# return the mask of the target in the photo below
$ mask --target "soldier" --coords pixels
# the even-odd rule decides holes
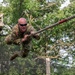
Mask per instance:
[[[39,40],[40,36],[39,38],[39,34],[34,34],[36,31],[33,26],[28,24],[26,19],[24,18],[22,18],[18,19],[18,24],[15,25],[12,29],[11,35],[10,33],[7,37],[6,35],[5,42],[10,45],[10,44],[14,43],[13,44],[19,45],[22,44],[22,50],[19,52],[17,52],[11,56],[10,60],[12,60],[19,56],[22,56],[23,58],[27,56],[29,52],[32,38],[34,38],[38,40]],[[30,36],[31,33],[32,36]]]

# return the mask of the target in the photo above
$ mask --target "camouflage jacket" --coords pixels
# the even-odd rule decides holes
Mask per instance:
[[[21,39],[25,36],[23,35],[30,34],[31,31],[37,32],[36,31],[32,25],[27,24],[27,30],[23,33],[20,32],[18,26],[18,24],[16,24],[12,29],[11,35],[10,33],[6,38],[7,39],[5,39],[8,44],[12,43],[19,44]],[[26,44],[30,43],[31,39],[31,37],[29,40],[24,43]]]

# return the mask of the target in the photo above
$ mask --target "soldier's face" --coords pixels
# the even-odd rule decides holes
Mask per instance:
[[[18,24],[19,28],[21,32],[25,32],[27,28],[27,23],[23,24]]]

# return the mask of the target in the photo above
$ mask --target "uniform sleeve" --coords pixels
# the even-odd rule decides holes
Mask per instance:
[[[7,36],[6,35],[5,42],[8,44],[14,43],[14,42],[16,39],[16,34],[12,32]]]
[[[28,30],[31,34],[31,32],[36,33],[37,32],[35,28],[31,25],[28,27]],[[32,36],[34,37],[33,38],[37,39],[38,41],[40,39],[40,35],[39,37],[40,34],[36,34]]]
[[[20,38],[19,40],[17,34],[18,36],[16,27],[13,27],[12,31],[7,37],[6,35],[5,42],[8,44],[13,44],[11,43],[18,44],[20,42]]]
[[[36,32],[36,30],[32,25],[28,25],[27,30],[29,32],[34,31],[32,32]]]

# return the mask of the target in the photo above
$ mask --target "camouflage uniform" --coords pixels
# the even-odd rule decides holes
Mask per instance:
[[[27,56],[30,49],[31,44],[31,40],[32,38],[30,36],[29,40],[22,43],[21,43],[21,39],[25,36],[23,35],[30,34],[31,30],[32,31],[36,32],[37,31],[33,28],[34,27],[28,24],[27,25],[27,30],[23,33],[20,32],[18,26],[18,24],[14,26],[12,30],[11,34],[8,35],[5,39],[6,43],[8,44],[12,44],[13,43],[19,45],[21,44],[22,46],[22,48],[21,52],[17,52],[15,55],[15,57],[19,56],[26,57]],[[13,56],[12,60],[14,58]]]

